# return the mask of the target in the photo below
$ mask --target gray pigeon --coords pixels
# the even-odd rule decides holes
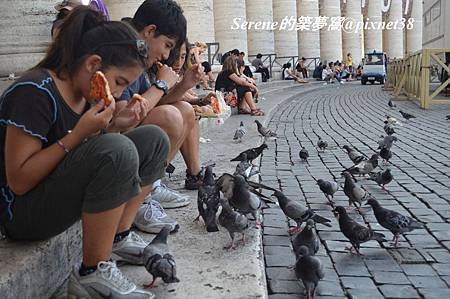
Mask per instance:
[[[314,255],[319,251],[320,241],[314,229],[314,222],[311,218],[306,221],[306,225],[302,231],[296,234],[292,242],[293,249],[295,254],[298,259],[299,255],[299,250],[301,246],[306,246],[309,250],[309,254]]]
[[[450,120],[450,115],[447,115],[446,118],[446,120]]]
[[[347,237],[352,245],[350,249],[351,253],[353,248],[358,255],[362,255],[360,251],[360,244],[364,243],[370,240],[376,240],[382,242],[386,241],[384,235],[380,233],[375,232],[368,228],[358,223],[354,220],[349,217],[344,207],[340,206],[337,206],[334,211],[335,214],[338,219],[339,224],[341,232]]]
[[[386,185],[390,183],[393,179],[393,175],[391,173],[389,168],[388,167],[385,171],[381,171],[377,173],[374,174],[370,174],[370,178],[368,179],[375,181],[378,185],[382,186],[382,189],[386,191],[385,186]]]
[[[389,161],[392,157],[392,152],[389,148],[383,147],[380,151],[380,157],[383,158],[383,159],[386,163],[389,162]]]
[[[243,121],[242,122],[241,120],[240,125],[236,130],[234,135],[233,140],[237,142],[242,142],[242,139],[246,133],[246,129],[245,129]]]
[[[302,148],[299,153],[299,156],[302,161],[308,162],[309,154],[307,150],[303,147]]]
[[[174,257],[170,252],[167,242],[167,239],[170,232],[170,227],[164,226],[161,230],[149,244],[145,248],[143,252],[143,257],[144,265],[147,270],[153,277],[152,283],[145,285],[145,288],[152,288],[157,278],[161,277],[165,283],[175,283],[180,281],[176,276],[176,265]]]
[[[363,161],[358,164],[344,170],[343,173],[348,172],[352,174],[364,175],[368,174],[374,170],[378,165],[378,158],[379,158],[378,154],[373,154],[369,160]]]
[[[234,185],[235,177],[229,173],[225,173],[216,180],[216,184],[221,192],[222,192],[227,199],[232,198],[233,194]],[[268,202],[273,203],[268,197],[256,190],[263,189],[274,191],[277,190],[273,188],[260,183],[253,182],[249,180],[246,180],[246,186],[249,191],[264,199],[264,201]]]
[[[321,179],[319,179],[318,181],[317,179],[317,184],[322,192],[324,193],[328,200],[330,200],[330,195],[332,200],[333,198],[334,200],[334,195],[337,191],[338,189],[338,185],[336,182],[332,181],[325,181]]]
[[[229,233],[232,241],[230,245],[225,247],[225,249],[235,249],[234,238],[235,233],[242,233],[242,241],[245,246],[245,231],[248,227],[248,219],[243,215],[238,212],[234,211],[231,207],[227,199],[221,198],[220,202],[222,206],[222,210],[219,216],[219,224],[225,228]]]
[[[205,172],[203,181],[203,185],[199,186],[198,191],[198,196],[197,200],[199,215],[194,221],[198,221],[199,217],[202,217],[206,226],[207,232],[217,232],[218,230],[216,219],[216,214],[218,210],[219,205],[220,191],[215,182],[212,166],[207,166]]]
[[[324,151],[328,146],[328,144],[325,140],[324,142],[320,136],[318,137],[319,139],[317,143],[317,147],[321,150]]]
[[[243,161],[241,161],[237,164],[236,169],[233,175],[241,175],[245,178],[247,179],[255,175],[260,173],[259,170],[257,170],[255,166],[254,166],[247,160],[246,155],[244,152],[243,157]]]
[[[387,119],[386,121],[384,121],[385,124],[383,128],[386,134],[388,135],[392,135],[396,132],[395,131],[392,125],[388,123]]]
[[[411,119],[412,118],[416,118],[415,116],[408,113],[404,112],[400,110],[399,109],[400,114],[407,120]]]
[[[409,232],[415,229],[419,229],[423,228],[423,224],[420,223],[411,218],[412,217],[405,216],[395,211],[387,209],[382,207],[377,200],[372,198],[368,200],[367,205],[371,206],[374,212],[376,218],[379,224],[390,231],[394,234],[393,242],[397,248],[399,236],[404,233]]]
[[[377,148],[380,149],[384,148],[391,149],[394,142],[398,141],[398,138],[394,136],[390,135],[386,136],[381,140],[378,143],[379,147]]]
[[[393,108],[397,106],[391,101],[393,100],[389,100],[388,102],[388,106],[391,108]]]
[[[389,124],[394,125],[401,125],[399,126],[403,125],[395,118],[389,115],[384,115],[386,116],[386,120],[387,120]]]
[[[232,161],[230,162],[237,161],[243,161],[244,157],[243,158],[243,154],[246,154],[246,159],[251,162],[255,159],[260,155],[262,154],[263,150],[267,149],[268,148],[267,144],[263,143],[258,147],[249,149],[242,152],[237,156],[229,161]]]
[[[288,198],[280,191],[276,190],[273,196],[277,197],[280,207],[284,213],[288,218],[293,219],[297,223],[297,227],[289,229],[289,233],[294,233],[299,231],[303,222],[307,221],[309,219],[313,219],[317,223],[319,223],[331,227],[330,220],[314,213],[311,209],[309,209],[298,202],[292,200]]]
[[[363,200],[367,200],[368,196],[367,192],[363,189],[355,184],[352,177],[351,177],[350,173],[346,172],[343,173],[343,174],[345,178],[344,187],[344,192],[347,196],[349,200],[349,206],[350,206],[354,203],[358,203],[360,207],[361,205]]]
[[[273,132],[273,131],[268,128],[263,126],[258,120],[255,120],[255,122],[257,125],[257,129],[258,131],[263,137],[268,138],[276,138],[277,136],[277,134]]]
[[[347,145],[344,145],[343,147],[347,152],[348,156],[350,159],[355,165],[365,160],[365,157],[355,150],[351,148]]]
[[[319,281],[324,278],[323,266],[321,262],[317,257],[310,255],[307,246],[301,246],[299,250],[300,257],[297,260],[295,266],[295,271],[296,277],[302,281],[305,288],[306,295],[308,299],[314,298]]]

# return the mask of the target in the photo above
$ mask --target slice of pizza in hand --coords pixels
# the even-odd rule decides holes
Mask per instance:
[[[90,97],[97,102],[103,100],[105,104],[106,107],[110,105],[114,100],[114,98],[111,93],[110,90],[108,82],[105,76],[101,71],[97,71],[92,77],[91,79],[90,86]]]

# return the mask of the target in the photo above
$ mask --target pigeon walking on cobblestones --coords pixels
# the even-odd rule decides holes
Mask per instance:
[[[446,120],[450,120],[450,115],[447,115],[446,118]]]
[[[376,218],[379,224],[393,233],[394,236],[392,242],[394,242],[394,246],[397,247],[398,243],[399,236],[404,233],[409,232],[415,229],[419,229],[423,228],[423,224],[420,223],[411,218],[412,217],[405,216],[395,211],[387,209],[382,207],[377,200],[372,198],[368,200],[367,205],[371,206],[374,212]]]
[[[268,128],[264,126],[257,120],[255,120],[255,122],[257,125],[257,129],[260,134],[265,138],[276,138],[277,136],[277,134],[273,132],[273,131]]]
[[[318,252],[320,245],[320,241],[314,229],[314,222],[312,219],[308,219],[305,226],[303,230],[297,234],[295,236],[292,242],[293,249],[295,254],[298,259],[300,256],[299,250],[301,246],[305,246],[308,248],[310,255],[314,255]]]
[[[343,173],[343,174],[345,178],[344,187],[344,192],[347,196],[349,200],[349,206],[351,207],[353,203],[358,204],[361,206],[362,202],[366,199],[368,195],[366,191],[360,187],[355,184],[352,177],[350,173],[346,172]]]
[[[387,135],[391,135],[395,134],[395,131],[392,125],[389,124],[388,121],[383,122],[385,123],[384,127],[383,128],[385,132]]]
[[[407,120],[414,118],[416,118],[415,116],[408,113],[404,112],[400,110],[399,111],[400,113],[403,117],[404,118]]]
[[[302,161],[307,162],[308,162],[309,154],[307,150],[303,147],[302,148],[299,153],[299,156]]]
[[[268,148],[267,144],[263,143],[258,147],[250,149],[247,150],[240,153],[239,155],[229,161],[245,161],[243,160],[246,159],[251,162],[259,156],[260,156],[263,151],[264,150]],[[244,155],[242,154],[246,154],[245,158],[244,159]]]
[[[370,180],[371,180],[375,181],[378,185],[382,186],[382,189],[386,191],[388,191],[385,189],[385,185],[389,184],[393,179],[393,176],[389,168],[388,167],[385,171],[381,171],[377,173],[371,174],[370,175]]]
[[[360,251],[360,244],[364,243],[371,240],[376,240],[381,242],[385,242],[386,240],[384,235],[380,233],[375,232],[368,228],[358,223],[350,217],[347,213],[345,208],[341,206],[337,206],[334,211],[339,223],[340,229],[346,238],[347,237],[352,245],[352,247],[345,249],[350,249],[351,253],[353,248],[358,255],[363,255]]]
[[[255,169],[254,170],[255,166],[254,166],[247,160],[246,155],[244,152],[244,159],[237,164],[236,169],[233,175],[241,175],[245,178],[247,179],[255,175],[260,173],[259,170]]]
[[[344,145],[343,147],[347,152],[348,156],[350,159],[355,165],[361,162],[366,158],[354,149],[350,148],[348,145]]]
[[[324,193],[328,200],[331,200],[334,199],[334,195],[337,191],[339,186],[336,182],[332,181],[327,181],[320,179],[318,181],[317,179],[317,184],[322,192]],[[331,199],[330,198],[331,195]]]
[[[320,280],[324,278],[325,274],[324,273],[323,266],[319,258],[311,255],[306,246],[302,246],[299,250],[300,257],[297,260],[295,266],[295,271],[296,277],[302,281],[305,288],[306,298],[310,299],[314,298],[316,293],[316,289]]]
[[[394,125],[398,125],[402,126],[402,124],[395,118],[391,116],[387,115],[386,116],[386,120],[387,120],[389,124]]]
[[[389,136],[385,136],[382,140],[381,139],[378,143],[379,146],[378,149],[386,148],[391,149],[394,141],[395,142],[398,141],[398,138],[394,136],[390,135],[387,135]]]
[[[343,173],[346,172],[353,174],[364,175],[368,174],[373,171],[377,166],[378,168],[378,154],[373,154],[369,160],[363,161],[359,163],[358,164],[344,170]]]
[[[383,147],[380,151],[380,157],[383,158],[386,163],[389,162],[389,161],[392,157],[392,152],[389,148]]]
[[[246,129],[245,129],[243,121],[242,122],[241,120],[240,125],[236,130],[233,139],[236,142],[242,142],[242,139],[246,133]]]
[[[318,137],[319,139],[317,143],[317,147],[322,151],[326,151],[324,150],[328,147],[328,143],[326,141],[322,140],[322,139],[320,136]]]
[[[176,276],[176,265],[174,257],[170,252],[167,242],[168,236],[170,232],[170,227],[166,226],[161,229],[161,230],[149,244],[145,248],[143,252],[143,257],[144,265],[146,269],[153,277],[152,283],[145,285],[145,288],[152,288],[157,278],[161,277],[165,283],[175,283],[180,281]]]
[[[199,215],[194,221],[198,221],[199,217],[201,216],[206,226],[207,232],[217,232],[218,230],[216,219],[216,214],[218,210],[219,205],[220,193],[219,188],[216,186],[214,176],[212,169],[212,166],[207,166],[205,172],[203,181],[203,185],[199,186],[198,191],[198,196],[197,200]]]
[[[288,198],[281,192],[277,190],[273,195],[277,198],[280,206],[283,212],[287,217],[292,219],[296,222],[297,226],[289,229],[289,233],[294,233],[300,231],[302,223],[309,219],[313,219],[317,223],[319,223],[331,227],[330,220],[314,213],[311,209],[309,209],[303,205],[296,201],[294,201]]]
[[[234,243],[234,233],[242,233],[242,241],[245,246],[245,231],[248,227],[248,220],[245,216],[238,212],[234,211],[231,207],[227,199],[221,198],[220,202],[222,206],[222,210],[219,216],[219,224],[223,227],[228,231],[232,241],[229,246],[223,247],[226,249],[235,249],[236,247]]]
[[[392,108],[393,108],[397,106],[391,101],[393,100],[389,100],[388,102],[388,106]]]

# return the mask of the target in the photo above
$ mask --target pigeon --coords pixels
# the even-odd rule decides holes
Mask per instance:
[[[307,150],[303,147],[302,148],[299,153],[299,156],[302,161],[308,162],[309,154]]]
[[[400,110],[399,111],[400,113],[403,117],[404,118],[407,120],[411,119],[412,118],[416,118],[415,116],[408,113],[404,112]]]
[[[399,141],[398,140],[398,138],[394,136],[390,135],[387,135],[389,136],[385,136],[382,140],[381,139],[378,143],[379,146],[378,149],[382,149],[384,147],[390,149],[391,149],[393,142]]]
[[[347,145],[344,145],[343,147],[347,152],[348,156],[350,159],[355,165],[361,162],[365,159],[365,157],[355,150],[351,148]]]
[[[386,116],[386,120],[387,120],[389,124],[394,125],[398,125],[402,126],[402,124],[395,118],[391,116],[387,115],[384,116]]]
[[[389,168],[384,171],[380,171],[380,172],[374,174],[370,174],[370,178],[368,179],[375,181],[378,185],[382,186],[382,189],[386,191],[388,191],[385,189],[385,185],[389,184],[393,179],[393,174],[392,176],[391,172]]]
[[[334,211],[335,214],[338,220],[340,229],[344,236],[348,238],[352,246],[350,249],[351,253],[353,248],[358,255],[363,255],[359,250],[361,244],[370,240],[376,240],[382,242],[386,241],[385,237],[383,234],[375,232],[368,228],[360,224],[359,224],[348,215],[345,208],[341,206],[337,206]]]
[[[384,159],[385,162],[389,162],[389,161],[392,157],[392,153],[389,148],[383,147],[380,151],[380,157]]]
[[[383,128],[384,130],[387,135],[392,135],[396,132],[395,131],[392,125],[389,124],[387,120],[383,122],[385,123],[385,124]]]
[[[246,133],[246,129],[245,129],[243,121],[242,122],[241,120],[240,125],[236,130],[233,139],[236,142],[242,142],[242,139]]]
[[[391,101],[393,100],[389,100],[388,102],[388,106],[392,108],[393,108],[397,106]]]
[[[289,233],[294,233],[299,231],[302,223],[309,219],[313,219],[317,223],[319,223],[331,227],[330,220],[314,213],[311,209],[309,209],[298,202],[292,200],[288,198],[280,191],[276,190],[273,195],[277,197],[280,207],[284,213],[287,217],[293,219],[297,224],[297,226],[291,229],[289,229]]]
[[[227,199],[221,198],[220,202],[222,206],[222,210],[219,216],[219,224],[225,228],[229,233],[232,241],[230,245],[225,247],[225,249],[235,249],[234,238],[235,233],[242,233],[242,241],[245,246],[245,231],[248,227],[248,220],[245,216],[238,212],[233,210],[230,205]]]
[[[218,210],[219,205],[220,193],[219,188],[216,186],[214,176],[212,169],[212,166],[207,166],[205,172],[203,181],[203,185],[199,186],[198,191],[198,195],[197,200],[199,215],[194,221],[198,221],[199,217],[201,216],[205,223],[207,232],[217,232],[218,230],[216,219],[216,214]]]
[[[334,200],[334,195],[337,191],[338,189],[338,185],[336,182],[332,181],[325,181],[321,179],[319,179],[318,181],[317,179],[317,184],[322,192],[324,193],[328,200],[330,200],[330,195],[332,200],[333,198]]]
[[[373,171],[378,165],[378,154],[373,154],[369,160],[363,161],[358,164],[344,170],[343,173],[348,172],[352,174],[365,175]]]
[[[318,137],[319,139],[317,143],[318,148],[323,151],[328,147],[328,144],[325,140],[324,142],[320,136]]]
[[[349,172],[344,172],[343,174],[345,178],[344,188],[344,192],[347,196],[349,200],[349,206],[350,206],[354,203],[359,203],[359,206],[361,206],[362,201],[366,199],[368,195],[366,191],[360,187],[355,184]]]
[[[450,120],[450,115],[447,115],[446,118],[446,120]]]
[[[387,209],[382,207],[376,199],[372,198],[365,204],[371,206],[374,212],[376,218],[379,224],[393,233],[394,237],[392,241],[394,242],[394,246],[397,247],[398,243],[399,235],[408,232],[410,232],[415,229],[419,229],[423,228],[423,224],[420,223],[411,218],[412,217],[405,216],[395,211]]]
[[[267,144],[263,143],[258,147],[246,150],[247,151],[242,152],[236,157],[230,160],[231,161],[243,161],[244,159],[243,153],[247,154],[245,159],[251,162],[259,156],[263,151],[263,150],[268,148]]]
[[[221,192],[222,192],[227,199],[230,199],[233,195],[234,183],[235,177],[229,173],[225,173],[216,180],[216,184]],[[272,203],[274,203],[268,199],[270,198],[266,196],[257,191],[257,189],[265,189],[273,191],[277,190],[275,189],[260,183],[253,182],[249,180],[246,181],[246,186],[249,191],[257,195],[262,198],[264,198],[264,200],[268,202]]]
[[[299,250],[300,257],[297,260],[295,266],[295,273],[297,278],[302,280],[305,290],[308,299],[314,298],[319,281],[324,278],[324,273],[323,266],[320,260],[316,257],[311,255],[306,246],[301,246]]]
[[[152,283],[145,285],[145,288],[153,288],[155,282],[158,277],[161,277],[165,283],[175,283],[180,281],[176,276],[176,264],[173,255],[169,252],[169,248],[167,243],[167,239],[170,232],[170,227],[164,226],[161,230],[149,244],[145,248],[143,252],[143,257],[144,265],[147,270],[153,277]]]
[[[320,241],[314,229],[314,222],[311,218],[306,221],[306,225],[302,231],[296,234],[292,242],[293,249],[295,254],[298,259],[299,255],[299,250],[301,246],[305,246],[308,248],[310,255],[314,255],[319,251]]]
[[[246,155],[244,152],[243,156],[243,160],[238,163],[236,167],[236,169],[233,175],[241,175],[247,179],[255,175],[260,173],[259,171],[255,169],[256,170],[252,169],[256,166],[254,166],[247,160]]]
[[[255,122],[257,125],[257,129],[258,131],[263,137],[268,138],[276,138],[277,136],[277,134],[273,132],[273,131],[268,128],[263,126],[258,120],[255,120]]]

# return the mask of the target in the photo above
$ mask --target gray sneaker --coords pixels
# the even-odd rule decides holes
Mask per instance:
[[[112,248],[112,252],[111,259],[119,263],[121,262],[130,264],[139,265],[143,265],[143,256],[142,258],[143,251],[148,244],[135,232],[131,231],[129,235],[118,243],[114,243]]]
[[[69,296],[73,296],[90,299],[112,298],[123,299],[152,299],[156,297],[150,292],[140,289],[133,283],[119,270],[114,262],[102,262],[104,261],[98,263],[97,270],[94,272],[85,276],[80,276],[77,268],[72,272],[69,279]]]
[[[179,227],[178,223],[167,215],[161,205],[151,197],[151,201],[147,198],[145,203],[140,207],[138,211],[134,221],[134,225],[140,230],[144,232],[156,234],[159,233],[162,228],[166,226],[170,227],[170,231],[173,232],[177,231]]]
[[[151,194],[151,199],[157,201],[161,204],[164,209],[177,208],[185,206],[191,202],[189,197],[169,188],[165,185],[161,183],[161,184],[154,189]]]

